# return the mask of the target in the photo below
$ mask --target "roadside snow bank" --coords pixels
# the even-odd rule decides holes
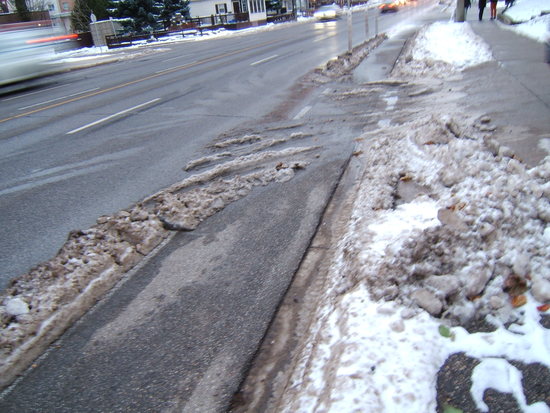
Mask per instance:
[[[420,30],[415,39],[414,43],[410,45],[400,59],[402,63],[393,74],[409,77],[422,77],[427,76],[446,79],[451,75],[457,75],[462,70],[468,67],[474,66],[493,59],[492,54],[487,44],[474,33],[468,23],[439,22],[426,26]]]
[[[259,135],[256,142],[239,150],[246,153],[240,156],[227,152],[189,163],[188,168],[193,169],[205,164],[229,158],[226,162],[213,166],[151,196],[127,210],[98,218],[96,225],[86,230],[72,232],[56,256],[32,269],[29,273],[14,279],[0,297],[0,388],[7,385],[75,321],[79,318],[125,275],[175,231],[192,231],[203,221],[221,210],[231,203],[246,196],[256,187],[291,180],[299,170],[310,164],[295,157],[319,148],[302,146],[266,151],[267,148],[303,138],[305,134],[293,133],[275,140],[269,140]],[[248,141],[220,142],[220,147],[231,147],[237,152],[236,147]]]
[[[516,31],[517,33],[540,42],[550,41],[550,4],[544,0],[516,0],[513,6],[506,9],[502,12],[502,20],[512,25],[503,25],[504,28]]]
[[[412,52],[412,58],[417,61],[426,60],[437,60],[442,61],[451,65],[457,70],[461,70],[467,67],[473,66],[492,59],[492,55],[489,48],[479,37],[474,35],[469,23],[441,22],[437,22],[422,29],[417,37],[415,46]],[[449,40],[452,39],[452,47]]]
[[[515,0],[514,5],[505,10],[503,13],[513,24],[523,23],[540,16],[550,14],[550,4],[545,0]]]
[[[529,20],[523,23],[511,26],[503,26],[504,28],[513,30],[517,33],[542,43],[550,40],[550,14],[545,14],[547,15],[537,17]]]
[[[486,119],[477,121],[458,114],[455,120],[440,114],[428,114],[414,121],[373,131],[363,136],[361,151],[366,169],[359,186],[352,219],[331,272],[330,287],[319,301],[324,303],[318,312],[310,340],[302,352],[286,396],[284,412],[307,411],[432,411],[436,409],[435,378],[440,367],[450,354],[460,352],[487,360],[498,357],[550,365],[550,333],[540,325],[543,304],[550,302],[550,231],[550,159],[538,167],[528,170],[521,163],[499,151],[492,139],[483,139]],[[497,330],[491,333],[469,334],[461,325],[485,318]],[[489,385],[482,365],[474,376],[473,396],[482,409],[478,396]],[[505,359],[499,359],[499,365],[512,369]]]
[[[488,116],[470,116],[454,104],[452,95],[432,90],[443,83],[434,80],[450,67],[459,75],[461,68],[490,59],[490,52],[470,58],[463,48],[484,46],[471,32],[462,31],[454,38],[453,22],[422,31],[396,71],[401,78],[422,79],[415,87],[424,92],[407,94],[410,99],[399,112],[398,98],[387,102],[389,118],[378,122],[380,128],[363,134],[358,150],[365,170],[357,185],[353,213],[347,230],[339,244],[327,280],[328,286],[312,319],[316,320],[298,353],[297,361],[279,406],[283,412],[386,412],[409,411],[422,412],[487,410],[485,390],[491,387],[510,394],[523,411],[549,412],[546,390],[527,403],[517,363],[536,363],[547,371],[550,366],[550,332],[541,325],[550,303],[550,156],[530,170],[494,139],[494,129]],[[450,399],[439,400],[439,373],[450,355],[460,354],[475,357],[477,365],[466,379],[472,386],[465,392],[471,408],[447,405]],[[438,51],[441,43],[465,59],[449,59]],[[487,324],[490,331],[474,332],[478,324]],[[450,379],[449,387],[460,385]],[[460,366],[449,374],[460,373]]]

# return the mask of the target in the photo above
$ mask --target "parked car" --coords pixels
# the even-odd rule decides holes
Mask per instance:
[[[314,18],[321,21],[332,20],[339,19],[342,15],[342,10],[339,6],[335,4],[327,5],[322,6],[314,12]]]
[[[379,6],[380,12],[381,13],[390,13],[397,12],[399,9],[399,5],[398,1],[394,0],[386,0]]]

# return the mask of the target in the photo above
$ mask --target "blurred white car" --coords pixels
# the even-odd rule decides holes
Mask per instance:
[[[326,5],[322,6],[314,12],[313,16],[318,20],[324,21],[327,20],[334,20],[339,19],[342,15],[342,10],[336,3],[331,5]]]
[[[55,48],[59,43],[78,37],[74,34],[62,34],[55,31],[51,26],[51,22],[45,21],[31,22],[0,25],[0,85],[5,85],[45,75],[59,70],[59,65],[54,62]]]

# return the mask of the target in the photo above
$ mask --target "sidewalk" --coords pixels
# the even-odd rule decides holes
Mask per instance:
[[[545,226],[545,219],[533,217],[533,205],[545,199],[540,194],[528,195],[522,189],[536,184],[524,170],[538,164],[549,153],[540,146],[550,137],[549,106],[541,100],[543,85],[548,86],[548,69],[536,55],[543,46],[508,31],[493,21],[468,21],[493,51],[494,59],[457,73],[450,68],[428,59],[426,68],[434,68],[435,76],[418,65],[416,76],[400,78],[398,63],[393,78],[388,79],[396,58],[406,62],[413,59],[407,45],[414,43],[414,32],[403,32],[385,41],[355,69],[349,90],[333,91],[333,96],[356,115],[365,118],[365,134],[358,138],[357,157],[346,171],[351,175],[342,181],[355,183],[336,197],[294,281],[238,397],[239,403],[231,413],[267,412],[434,411],[478,412],[478,401],[472,398],[472,386],[480,391],[491,412],[520,412],[522,395],[526,403],[545,412],[550,402],[547,383],[550,371],[534,357],[524,363],[519,350],[530,348],[544,358],[543,345],[535,349],[533,336],[507,334],[508,330],[483,323],[486,315],[483,301],[506,306],[511,299],[496,279],[508,276],[507,270],[522,272],[515,254],[540,235]],[[439,208],[431,229],[414,229],[414,219],[398,219],[404,208],[427,197]],[[495,230],[489,238],[481,233],[478,218],[501,216],[493,222]],[[538,246],[529,251],[530,280],[545,272],[534,265]],[[507,377],[502,371],[522,373],[523,381],[503,390]],[[488,369],[487,382],[481,383],[482,375],[473,371],[478,365],[494,367],[491,362],[504,369]],[[455,211],[464,225],[454,227],[444,216],[446,211]],[[486,150],[485,138],[500,140],[496,155]],[[432,292],[445,298],[422,303],[415,297]],[[408,311],[416,311],[414,302],[435,317],[421,311],[409,319]],[[441,331],[442,324],[452,321],[456,317],[446,337]],[[547,329],[549,316],[541,314],[539,323]],[[467,336],[474,343],[470,349],[463,345]],[[435,288],[431,281],[446,284],[442,289]],[[460,307],[471,312],[460,319]],[[439,304],[445,307],[443,311],[427,304]],[[395,176],[402,176],[394,192]],[[487,280],[478,278],[487,268]],[[518,326],[529,322],[518,317]],[[429,209],[429,204],[422,204],[422,211]],[[521,174],[510,168],[516,164]],[[536,230],[526,233],[531,224]]]
[[[485,40],[491,49],[496,63],[468,72],[476,79],[468,93],[468,104],[481,110],[488,111],[494,122],[510,131],[510,135],[505,144],[530,166],[537,164],[546,154],[542,147],[548,147],[550,136],[550,65],[544,62],[544,45],[505,28],[504,24],[492,21],[485,17],[480,23],[477,19],[477,10],[475,6],[468,12],[468,21],[476,34]]]

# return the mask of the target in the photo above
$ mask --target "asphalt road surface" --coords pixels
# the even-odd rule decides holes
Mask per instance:
[[[258,187],[247,196],[202,223],[195,231],[178,233],[159,252],[130,273],[125,280],[64,335],[9,388],[0,395],[0,412],[225,412],[319,224],[319,220],[340,179],[364,124],[355,120],[351,110],[330,99],[325,91],[339,87],[337,82],[316,88],[296,82],[304,73],[347,49],[345,22],[296,24],[282,29],[235,38],[170,46],[170,51],[156,53],[142,59],[65,74],[51,79],[47,86],[3,97],[8,104],[2,118],[2,192],[2,251],[9,251],[4,238],[15,238],[8,255],[2,254],[7,266],[23,249],[28,255],[18,265],[23,268],[42,258],[31,256],[38,244],[45,259],[64,241],[68,229],[90,226],[99,215],[114,212],[186,176],[181,169],[188,161],[213,152],[208,146],[223,132],[225,137],[259,134],[265,139],[302,132],[303,140],[286,144],[317,147],[303,156],[310,164],[288,182]],[[415,16],[413,8],[381,19],[380,30]],[[364,32],[364,15],[357,16],[356,30]],[[47,100],[40,92],[49,88]],[[186,53],[192,54],[182,61],[178,58]]]
[[[70,230],[89,228],[99,216],[126,208],[154,192],[188,176],[182,169],[187,162],[203,155],[208,144],[219,134],[244,122],[260,118],[289,97],[296,81],[308,71],[347,50],[348,41],[346,19],[337,22],[293,24],[274,30],[227,38],[147,48],[145,55],[136,59],[65,73],[30,83],[27,90],[0,95],[0,230],[0,288],[5,288],[9,279],[26,272],[35,265],[52,257],[64,242]],[[422,1],[403,8],[398,14],[380,16],[379,31],[414,18],[426,6]],[[365,40],[365,12],[354,13],[353,36],[354,45]],[[371,13],[371,34],[374,29]]]

